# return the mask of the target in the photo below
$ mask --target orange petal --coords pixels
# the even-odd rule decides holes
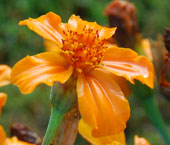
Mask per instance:
[[[114,80],[119,86],[126,97],[130,95],[131,93],[130,87],[127,80],[125,78],[118,76],[117,76],[113,74],[112,77]]]
[[[135,145],[151,145],[145,138],[141,138],[136,135],[134,138]]]
[[[33,30],[35,32],[39,35],[48,40],[52,41],[56,43],[60,46],[62,45],[62,41],[61,39],[63,38],[62,35],[64,27],[64,24],[61,23],[61,19],[60,16],[59,16],[52,12],[50,12],[45,15],[43,15],[35,19],[31,18],[24,20],[19,22],[19,25],[27,25],[29,29]]]
[[[141,45],[142,49],[147,57],[148,57],[150,61],[154,61],[153,60],[152,52],[149,39],[142,39],[141,41]]]
[[[0,91],[0,115],[1,113],[2,107],[6,104],[7,96],[5,93],[1,93]]]
[[[151,62],[145,57],[143,56],[139,56],[137,53],[130,49],[126,48],[112,47],[113,48],[109,48],[105,53],[102,62],[105,68],[109,70],[116,75],[121,76],[122,76],[134,84],[134,79],[136,79],[140,81],[150,87],[153,88],[153,66]]]
[[[3,145],[3,141],[4,143],[6,139],[6,134],[2,126],[0,124],[0,145]]]
[[[44,41],[44,45],[45,47],[47,52],[59,52],[61,48],[60,46],[59,46],[55,43],[51,41],[47,40]]]
[[[0,65],[0,87],[3,86],[10,84],[10,78],[11,68],[9,66],[5,65]]]
[[[12,83],[13,83],[19,87],[22,93],[27,94],[32,92],[38,84],[43,83],[48,84],[46,85],[52,86],[56,80],[62,83],[63,83],[68,80],[71,75],[73,70],[71,66],[69,65],[64,57],[57,53],[51,52],[47,52],[45,53],[41,53],[34,56],[28,56],[23,59],[20,61],[13,67],[11,75],[11,79]]]
[[[81,32],[85,31],[82,29],[86,27],[87,29],[89,28],[99,32],[99,38],[103,39],[107,39],[113,36],[111,35],[114,35],[116,30],[116,27],[112,28],[104,27],[99,25],[95,22],[90,22],[82,20],[79,16],[72,15],[69,20],[68,23],[71,27],[74,30],[78,30],[76,31]]]
[[[114,141],[110,144],[106,144],[109,145],[125,145],[121,143],[116,141]]]
[[[112,74],[111,74],[103,69],[96,69],[91,72],[92,73],[86,74],[80,74],[78,78],[77,86],[78,100],[80,112],[84,121],[93,128],[93,129],[92,133],[94,137],[97,137],[108,136],[122,132],[126,127],[126,123],[129,118],[130,114],[130,111],[129,104],[123,93],[122,93],[120,88],[115,82],[112,78]]]
[[[109,136],[102,137],[98,138],[94,138],[91,133],[92,132],[92,128],[81,119],[79,122],[79,133],[88,141],[92,144],[95,145],[106,145],[110,144],[115,145],[112,143],[117,142],[121,143],[119,144],[121,145],[121,144],[125,145],[126,144],[125,141],[125,137],[124,132],[121,132],[121,133]]]

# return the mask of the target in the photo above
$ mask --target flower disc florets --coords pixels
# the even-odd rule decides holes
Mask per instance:
[[[104,52],[107,47],[105,43],[106,40],[104,39],[101,40],[99,37],[99,31],[97,30],[93,30],[93,28],[88,28],[84,27],[83,30],[83,32],[79,32],[70,30],[66,31],[63,31],[64,37],[62,51],[68,55],[71,61],[71,63],[74,67],[78,69],[82,69],[88,66],[92,66],[92,67],[100,64]]]

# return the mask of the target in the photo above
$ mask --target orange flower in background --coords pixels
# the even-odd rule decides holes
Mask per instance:
[[[2,126],[0,124],[0,145],[35,145],[33,144],[28,143],[18,140],[17,137],[7,138],[6,134]],[[10,78],[11,68],[9,66],[5,65],[0,65],[0,87],[7,85],[10,83]],[[1,112],[2,107],[5,105],[7,98],[7,94],[3,93],[0,92],[0,114]]]
[[[114,134],[114,135],[97,138],[94,138],[91,134],[92,127],[91,129],[83,120],[80,120],[79,125],[79,133],[89,142],[93,145],[126,145],[126,141],[124,132],[122,132],[118,134]],[[144,138],[138,137],[137,134],[134,138],[134,145],[150,145],[150,143]]]
[[[0,87],[7,85],[10,83],[10,78],[11,68],[9,66],[5,65],[0,65]],[[0,112],[1,114],[2,107],[5,105],[7,97],[7,94],[0,92]]]
[[[52,87],[55,81],[62,83],[65,83],[73,74],[77,79],[77,90],[79,107],[82,118],[92,129],[92,135],[95,137],[107,136],[122,132],[126,127],[126,123],[130,115],[129,103],[120,87],[114,77],[115,76],[125,78],[134,84],[134,79],[138,80],[152,88],[153,88],[153,67],[150,61],[143,56],[138,56],[138,54],[131,50],[107,45],[106,40],[110,38],[115,32],[116,28],[108,28],[100,26],[95,22],[91,22],[83,21],[79,16],[72,15],[67,23],[62,23],[60,16],[50,12],[36,19],[30,18],[19,23],[21,25],[27,25],[32,30],[50,42],[53,42],[56,47],[56,52],[54,49],[50,52],[41,53],[33,56],[28,56],[21,60],[12,68],[11,81],[20,88],[21,92],[25,94],[31,93],[39,84],[44,83]]]
[[[79,125],[79,133],[88,141],[93,145],[126,145],[126,141],[124,132],[122,132],[118,134],[116,134],[109,136],[102,137],[98,138],[94,138],[91,134],[92,127],[91,129],[83,120],[80,120]],[[138,137],[137,134],[134,138],[134,145],[150,145],[150,143],[144,138]]]
[[[5,65],[0,65],[0,87],[10,84],[10,78],[11,68],[9,66]]]
[[[122,132],[118,134],[116,134],[109,136],[102,137],[98,138],[94,138],[91,134],[92,128],[81,119],[79,122],[79,128],[78,126],[79,132],[87,141],[88,141],[93,145],[117,145],[121,144],[119,145],[125,145],[126,143],[125,136],[124,132]]]
[[[1,93],[0,91],[0,115],[1,113],[2,108],[5,104],[7,99],[7,95],[5,93]]]
[[[0,145],[36,145],[34,144],[29,143],[22,141],[18,140],[17,137],[15,137],[7,138],[6,134],[2,126],[0,124]]]
[[[151,145],[145,138],[139,137],[136,135],[134,138],[135,145]]]

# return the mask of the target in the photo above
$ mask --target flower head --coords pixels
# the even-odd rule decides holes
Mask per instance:
[[[150,145],[150,144],[145,138],[139,137],[137,135],[134,137],[134,141],[135,145]]]
[[[7,138],[6,135],[6,134],[2,126],[0,124],[0,145],[36,145],[34,144],[29,143],[22,141],[18,140],[18,138],[16,137]]]
[[[118,133],[120,134],[116,134],[109,136],[102,137],[96,138],[94,138],[91,134],[91,129],[89,125],[88,127],[88,123],[87,125],[83,120],[80,120],[79,125],[79,133],[88,141],[93,145],[126,145],[126,141],[124,132]],[[139,137],[136,135],[134,137],[134,145],[150,145],[150,144],[145,138]]]
[[[125,145],[126,143],[125,139],[125,135],[123,131],[120,133],[109,136],[102,137],[98,138],[94,138],[91,134],[92,128],[82,120],[80,120],[79,123],[79,128],[78,126],[79,132],[87,141],[88,141],[93,145]]]
[[[0,87],[10,84],[10,78],[11,68],[9,66],[5,65],[0,65]]]
[[[125,129],[127,120],[129,119],[130,113],[129,103],[128,102],[121,87],[117,83],[120,77],[127,79],[132,83],[134,83],[134,78],[138,80],[152,88],[153,88],[153,67],[149,60],[143,56],[138,56],[138,54],[131,50],[107,45],[105,41],[111,37],[115,32],[116,28],[108,28],[100,26],[95,22],[89,22],[82,20],[79,16],[72,15],[67,23],[62,23],[59,16],[51,12],[36,19],[30,18],[19,23],[21,25],[26,25],[31,29],[48,41],[47,45],[51,42],[53,43],[52,52],[41,53],[33,56],[27,56],[16,64],[13,68],[11,76],[12,82],[20,88],[21,92],[25,94],[30,93],[35,89],[38,84],[44,83],[50,86],[53,86],[55,81],[62,83],[66,82],[73,74],[77,80],[77,89],[79,109],[83,119],[92,129],[92,133],[94,137],[107,136],[115,133],[119,133]]]
[[[7,85],[10,83],[10,78],[11,68],[9,66],[5,65],[0,65],[0,87]],[[0,92],[0,112],[1,114],[1,110],[4,105],[5,105],[7,97],[7,94]]]
[[[0,145],[35,145],[33,144],[28,143],[18,140],[17,137],[7,138],[6,134],[2,126],[0,124]],[[5,65],[0,65],[0,87],[3,86],[8,85],[10,82],[10,78],[11,68],[9,66]],[[7,98],[7,94],[0,92],[0,114],[1,112],[2,107],[5,105]]]
[[[116,41],[117,45],[123,47],[131,48],[133,49],[137,40],[138,34],[138,27],[137,18],[136,9],[134,5],[128,1],[120,0],[113,0],[115,1],[111,1],[106,7],[104,13],[108,16],[109,22],[110,27],[118,27],[118,29],[116,32],[115,36],[113,37]]]
[[[1,93],[0,91],[0,114],[2,109],[2,108],[5,104],[6,103],[7,95],[5,93]]]

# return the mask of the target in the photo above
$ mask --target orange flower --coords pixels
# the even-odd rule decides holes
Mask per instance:
[[[0,145],[34,145],[32,144],[28,143],[18,140],[17,137],[8,138],[7,139],[6,134],[2,126],[0,124]],[[10,78],[11,68],[9,66],[5,65],[0,65],[0,87],[3,86],[8,85],[10,82]],[[5,105],[7,98],[7,94],[3,93],[0,92],[0,112],[1,114],[1,110],[4,105]]]
[[[39,84],[44,83],[52,87],[55,81],[62,83],[64,83],[73,75],[77,77],[77,89],[79,108],[83,119],[92,129],[92,133],[94,137],[106,136],[122,132],[126,127],[126,123],[130,115],[130,111],[129,104],[122,91],[121,88],[114,79],[113,74],[120,77],[123,77],[134,84],[134,79],[138,80],[152,88],[153,88],[153,67],[149,60],[143,56],[138,56],[138,54],[129,49],[120,48],[115,46],[109,47],[106,42],[107,39],[111,37],[115,32],[116,28],[108,28],[100,26],[95,22],[91,22],[83,21],[79,16],[72,15],[67,23],[62,23],[60,16],[50,12],[36,19],[30,18],[19,23],[21,25],[27,25],[30,29],[34,31],[45,39],[52,42],[56,45],[56,51],[42,53],[32,56],[28,56],[21,60],[12,68],[11,81],[20,88],[21,92],[25,94],[31,93]]]
[[[91,129],[83,120],[80,120],[79,125],[79,133],[88,141],[93,145],[126,145],[125,135],[124,132],[122,132],[118,134],[116,134],[109,136],[102,137],[98,138],[94,138],[91,134],[92,127]],[[150,144],[145,138],[141,138],[136,135],[134,138],[134,145],[150,145]]]
[[[2,126],[0,124],[0,145],[36,145],[34,144],[33,144],[21,141],[16,138],[18,137],[14,137],[8,138],[6,136],[6,134]]]
[[[0,87],[7,85],[10,83],[10,78],[11,68],[9,66],[5,65],[0,65]],[[6,103],[7,95],[5,93],[1,93],[0,91],[0,114],[2,109],[2,108],[5,104]]]
[[[150,44],[149,39],[142,39],[141,42],[141,46],[144,52],[151,62],[152,60],[153,62],[153,58]]]
[[[92,144],[95,145],[115,145],[113,144],[118,145],[124,145],[126,144],[125,139],[125,137],[124,132],[122,132],[118,134],[116,134],[109,136],[102,137],[98,138],[94,138],[91,134],[92,128],[81,119],[79,122],[79,133],[88,141]]]
[[[5,104],[7,99],[7,95],[5,93],[1,93],[0,91],[0,115],[1,113],[2,108]]]
[[[0,87],[10,84],[10,78],[11,68],[9,66],[5,65],[0,65]]]
[[[136,135],[134,138],[135,145],[150,145],[150,144],[145,138],[141,138]]]

